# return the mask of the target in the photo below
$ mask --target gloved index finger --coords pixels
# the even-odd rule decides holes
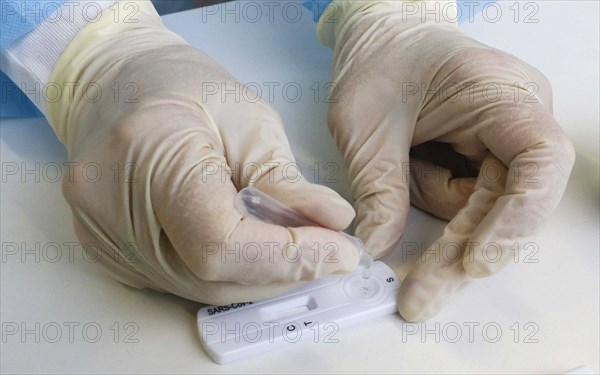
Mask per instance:
[[[503,194],[507,170],[501,162],[490,153],[484,159],[473,193],[470,196],[467,203],[452,219],[446,227],[442,236],[429,246],[401,284],[398,297],[398,304],[399,312],[406,321],[425,321],[434,316],[455,297],[462,288],[470,282],[470,277],[465,270],[465,264],[469,262],[470,237],[477,229],[481,219],[487,215],[498,198]],[[493,181],[485,177],[482,172],[493,169],[499,172],[498,179]]]

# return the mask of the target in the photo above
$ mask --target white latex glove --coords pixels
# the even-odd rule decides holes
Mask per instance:
[[[356,232],[373,256],[380,257],[393,250],[403,233],[410,201],[422,209],[450,221],[443,234],[413,267],[401,285],[398,302],[399,312],[407,321],[421,321],[433,317],[471,280],[498,272],[513,259],[514,242],[523,245],[523,239],[532,234],[554,210],[564,192],[575,157],[572,144],[552,116],[552,96],[549,82],[539,71],[509,54],[477,42],[459,31],[447,1],[335,1],[326,10],[318,25],[319,40],[334,49],[333,79],[338,101],[330,105],[329,126],[349,168],[357,213]],[[442,12],[438,16],[422,11],[435,9],[436,4]]]
[[[64,194],[73,211],[76,233],[90,251],[97,251],[100,260],[117,279],[137,287],[148,287],[205,303],[220,304],[258,299],[288,290],[305,281],[335,272],[349,272],[357,266],[357,251],[349,241],[337,232],[349,225],[355,215],[352,207],[333,191],[297,178],[294,160],[278,113],[263,101],[249,101],[254,95],[240,95],[246,88],[206,55],[188,45],[179,37],[165,28],[150,2],[128,0],[119,2],[120,12],[110,10],[97,22],[89,24],[78,33],[62,55],[51,77],[51,82],[77,89],[48,105],[49,119],[60,140],[66,145],[73,170],[64,182]],[[286,228],[243,217],[234,206],[237,191],[251,184],[324,227]],[[223,90],[239,90],[238,100],[231,92],[222,100]],[[136,20],[114,19],[115,14]],[[138,10],[132,14],[132,3]]]

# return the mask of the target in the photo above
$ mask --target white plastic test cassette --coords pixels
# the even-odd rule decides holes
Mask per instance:
[[[365,250],[361,241],[357,238],[344,234],[355,245],[359,258],[359,266],[353,273],[345,275],[332,275],[306,284],[286,294],[256,302],[236,303],[223,306],[211,306],[203,308],[198,312],[198,327],[203,345],[206,351],[215,362],[223,364],[272,350],[279,347],[311,339],[317,342],[326,341],[328,336],[347,326],[396,312],[396,296],[399,285],[398,278],[391,269],[381,262],[374,262]],[[245,215],[267,222],[288,227],[311,226],[319,226],[295,211],[257,189],[245,188],[239,192],[236,203],[237,209]]]
[[[259,354],[302,341],[323,342],[331,335],[339,330],[354,324],[391,314],[397,312],[396,301],[397,290],[400,284],[398,278],[391,269],[382,262],[377,261],[372,264],[370,278],[364,279],[361,269],[346,275],[332,275],[306,284],[284,295],[256,302],[239,303],[223,306],[211,306],[203,308],[198,312],[197,321],[203,347],[215,363],[224,364]]]

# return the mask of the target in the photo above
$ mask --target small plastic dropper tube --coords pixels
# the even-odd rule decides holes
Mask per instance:
[[[358,250],[359,260],[359,267],[362,267],[363,269],[362,273],[363,279],[368,279],[370,276],[370,267],[373,263],[373,259],[366,251],[362,242],[359,238],[349,235],[343,232],[340,233],[350,240]]]
[[[288,227],[316,226],[319,227],[320,225],[306,218],[296,211],[284,205],[280,202],[259,190],[258,189],[249,187],[241,190],[238,194],[236,200],[236,208],[243,214],[257,219],[267,223]],[[367,253],[361,240],[356,237],[340,232],[354,244],[358,252],[359,258],[359,267],[363,268],[362,274],[363,279],[367,279],[371,276],[369,269],[373,262],[373,258]]]

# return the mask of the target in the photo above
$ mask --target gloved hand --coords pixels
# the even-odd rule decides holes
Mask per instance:
[[[534,232],[556,207],[565,189],[575,156],[572,144],[552,116],[552,96],[549,82],[538,70],[509,54],[479,43],[458,30],[452,1],[334,1],[319,20],[318,33],[320,41],[334,49],[333,78],[337,101],[329,105],[329,127],[346,161],[350,174],[357,213],[355,233],[374,257],[381,257],[393,249],[403,233],[410,201],[427,212],[450,221],[443,234],[414,265],[401,285],[398,302],[399,313],[408,321],[421,321],[434,317],[470,280],[495,274],[511,261],[515,245]],[[431,12],[437,4],[438,16]]]
[[[64,194],[73,211],[76,232],[82,242],[110,271],[117,279],[137,287],[148,287],[205,303],[220,304],[258,299],[291,289],[301,282],[335,272],[349,272],[357,266],[358,254],[352,243],[336,232],[348,227],[354,216],[352,206],[330,189],[310,184],[298,175],[280,117],[268,104],[260,100],[211,59],[165,28],[149,1],[119,2],[120,13],[112,9],[97,22],[89,24],[78,33],[61,57],[52,75],[51,82],[72,88],[71,92],[48,105],[49,119],[59,138],[67,147],[72,171],[64,183]],[[234,206],[237,191],[251,184],[324,227],[285,228],[242,216]],[[114,21],[114,15],[132,17],[131,4],[136,4],[135,22]]]

